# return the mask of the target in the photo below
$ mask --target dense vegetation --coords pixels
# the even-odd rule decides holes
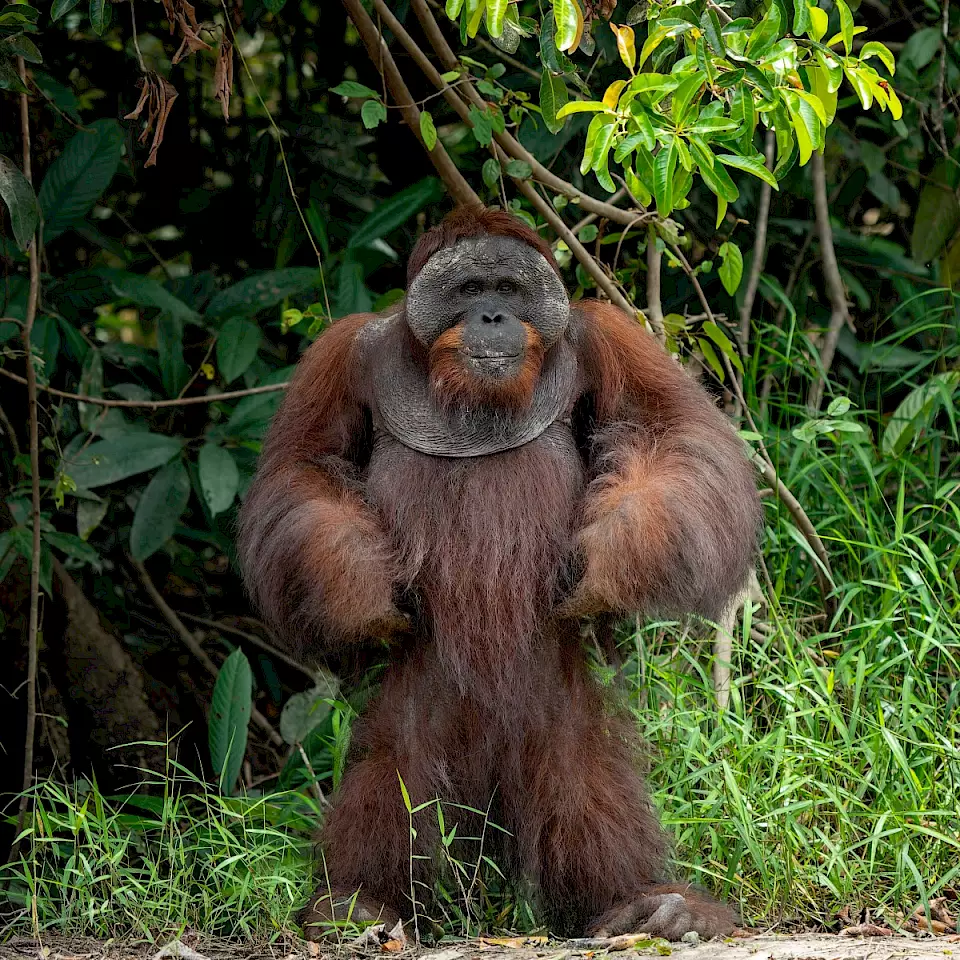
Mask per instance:
[[[603,295],[644,317],[726,406],[755,457],[767,507],[757,591],[725,625],[624,624],[620,683],[650,747],[651,778],[683,872],[738,902],[749,922],[834,926],[867,911],[893,922],[938,898],[960,899],[960,528],[957,418],[960,242],[960,153],[954,93],[960,88],[960,14],[946,2],[698,3],[534,2],[343,3],[272,0],[212,5],[54,1],[50,8],[10,2],[0,9],[0,195],[3,199],[0,331],[0,608],[11,667],[3,680],[0,791],[8,801],[2,850],[19,838],[3,877],[13,925],[55,925],[104,935],[181,926],[238,936],[282,929],[308,887],[309,830],[342,772],[351,718],[371,689],[280,655],[247,606],[234,562],[233,525],[266,428],[299,353],[332,318],[396,301],[412,241],[460,198],[508,205],[551,238],[574,295]],[[493,867],[474,885],[474,864],[453,864],[448,929],[532,926],[521,892],[500,890]],[[450,45],[454,62],[425,27],[424,10]],[[393,58],[376,52],[378,24]]]

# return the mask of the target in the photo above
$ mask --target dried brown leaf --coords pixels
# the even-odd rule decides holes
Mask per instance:
[[[234,77],[233,73],[234,69],[233,45],[224,37],[221,41],[214,79],[214,98],[220,101],[224,120],[229,122],[229,109]]]

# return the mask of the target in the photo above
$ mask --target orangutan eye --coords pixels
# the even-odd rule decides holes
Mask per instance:
[[[517,292],[517,286],[515,282],[508,280],[501,280],[497,285],[497,292],[501,294],[509,294]]]
[[[481,284],[478,281],[472,280],[466,282],[461,285],[461,293],[470,296],[478,295],[482,290]]]

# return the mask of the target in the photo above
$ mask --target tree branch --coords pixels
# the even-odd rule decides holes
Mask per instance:
[[[745,358],[749,353],[750,327],[753,308],[759,283],[759,278],[765,263],[767,248],[767,233],[772,191],[771,185],[763,180],[758,205],[755,240],[751,267],[740,312],[740,349]],[[773,170],[776,141],[774,131],[770,130],[766,134],[765,153],[766,166],[768,170]]]
[[[824,374],[812,383],[808,395],[808,407],[813,414],[820,408],[825,387],[825,381],[832,365],[840,332],[845,323],[850,323],[845,291],[834,248],[827,193],[824,157],[822,152],[815,151],[811,159],[811,175],[813,182],[817,228],[821,247],[821,259],[827,291],[832,310],[828,328],[819,349]]]
[[[639,311],[623,295],[611,279],[564,222],[554,208],[538,194],[536,190],[528,180],[515,180],[517,187],[564,242],[611,301],[629,316],[636,318]]]
[[[132,408],[158,409],[234,400],[245,397],[285,390],[290,382],[286,381],[280,383],[233,391],[204,395],[164,400],[148,401],[114,400],[93,396],[77,394],[40,384],[36,389],[45,393],[65,399],[72,400],[108,408]],[[28,384],[28,379],[1,368],[0,375],[21,384]]]
[[[35,233],[29,245],[29,284],[25,320],[20,333],[26,357],[26,377],[29,431],[32,539],[31,552],[28,633],[28,663],[26,693],[26,721],[23,775],[23,791],[19,803],[17,835],[21,833],[25,825],[29,802],[29,792],[33,779],[34,752],[37,706],[37,689],[41,543],[41,506],[39,450],[39,410],[36,372],[33,361],[32,332],[37,314],[40,291],[40,272],[38,252],[39,235]],[[28,182],[32,184],[32,161],[28,95],[20,93],[20,115],[23,173]],[[25,88],[28,83],[24,58],[17,56],[18,74]]]
[[[420,127],[420,113],[382,36],[359,0],[342,0],[343,4],[360,35],[371,61],[384,78],[392,96],[400,107],[405,121],[413,134],[423,143]],[[449,191],[458,203],[472,205],[481,203],[480,199],[452,161],[442,144],[438,142],[426,153]]]
[[[646,315],[655,334],[662,343],[665,339],[664,318],[661,299],[661,276],[662,254],[657,245],[657,235],[655,225],[651,222],[647,228],[647,247],[646,251],[647,267],[647,277],[646,290],[647,296]]]
[[[585,210],[623,225],[630,225],[635,219],[635,213],[615,206],[611,203],[595,199],[554,174],[543,165],[510,134],[506,133],[494,133],[496,141],[509,157],[525,161],[533,171],[533,178],[555,192],[566,196]],[[458,69],[459,60],[447,42],[428,5],[426,0],[412,0],[412,6],[428,40],[446,70]],[[400,34],[391,23],[391,30],[428,78],[439,89],[445,85],[437,71],[405,30]],[[463,84],[461,88],[474,106],[484,110],[487,104],[471,84]],[[376,5],[379,13],[383,5],[382,0]],[[464,122],[469,122],[465,116],[457,110]],[[414,51],[414,47],[419,51],[419,57]],[[425,59],[429,69],[423,64]]]

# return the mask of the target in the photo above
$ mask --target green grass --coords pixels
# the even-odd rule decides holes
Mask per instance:
[[[741,904],[746,920],[759,925],[829,924],[840,909],[866,907],[892,917],[960,886],[960,624],[958,468],[956,443],[932,430],[900,457],[882,456],[867,434],[822,434],[807,443],[769,428],[766,441],[788,484],[810,515],[831,553],[838,611],[828,622],[813,576],[812,562],[787,514],[768,498],[764,564],[774,590],[769,609],[754,609],[735,637],[732,696],[728,711],[718,712],[711,682],[711,632],[655,624],[626,639],[625,693],[651,751],[651,783],[665,821],[676,836],[679,870]],[[44,783],[36,789],[36,815],[23,859],[8,869],[22,910],[18,923],[104,936],[188,927],[213,934],[248,937],[282,930],[310,887],[308,829],[313,814],[305,791],[242,800],[222,798],[173,763],[154,799],[138,794],[123,803],[106,799],[95,790]],[[508,903],[502,917],[529,917],[521,905]]]
[[[53,782],[42,782],[34,791],[34,818],[23,856],[0,873],[10,881],[11,900],[21,908],[10,926],[17,930],[49,929],[104,938],[120,935],[152,937],[190,929],[212,935],[257,939],[290,928],[290,916],[310,893],[309,833],[317,819],[308,797],[289,793],[246,799],[222,797],[173,760],[165,776],[145,785],[156,795],[140,792],[120,800],[104,797],[93,783],[66,788]]]

